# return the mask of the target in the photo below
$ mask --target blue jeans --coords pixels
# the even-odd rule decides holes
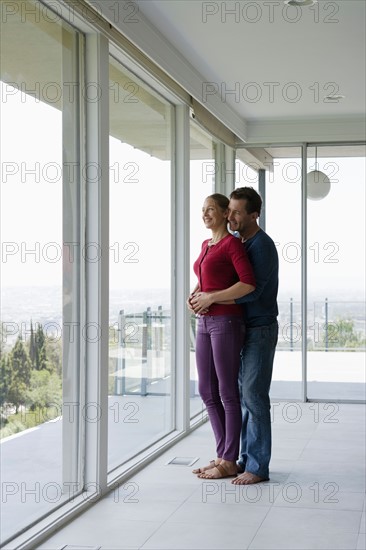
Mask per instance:
[[[227,315],[207,316],[199,317],[196,338],[196,360],[199,383],[199,392],[207,410],[216,441],[216,449],[217,457],[236,462],[239,452],[240,436],[242,421],[238,382],[240,353],[244,342],[244,335],[245,327],[241,316]]]
[[[241,355],[241,363],[239,375],[239,386],[242,410],[241,449],[239,463],[242,469],[252,473],[264,479],[269,479],[269,464],[271,456],[271,426],[269,393],[272,375],[274,357],[278,336],[278,323],[276,322],[270,325],[251,328],[247,326],[245,340]]]

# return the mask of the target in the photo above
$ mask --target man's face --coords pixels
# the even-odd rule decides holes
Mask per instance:
[[[230,230],[239,232],[241,235],[255,224],[258,217],[258,215],[256,212],[248,214],[246,210],[246,205],[247,201],[244,199],[230,199],[229,208],[229,212],[228,221],[230,226]]]

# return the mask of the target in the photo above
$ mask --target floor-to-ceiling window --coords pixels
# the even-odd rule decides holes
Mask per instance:
[[[261,192],[264,198],[264,221],[262,225],[275,242],[280,260],[278,301],[279,307],[279,338],[275,358],[271,395],[275,399],[302,399],[331,401],[338,400],[365,400],[365,362],[365,221],[364,217],[365,191],[365,146],[351,144],[342,146],[307,146],[307,189],[305,210],[301,203],[301,185],[302,175],[300,147],[262,147],[237,150],[237,186],[249,185]],[[307,304],[302,304],[302,282],[306,286]],[[307,308],[306,328],[302,322],[302,307]],[[306,367],[304,370],[303,338],[306,338]],[[306,259],[306,276],[302,277],[301,264]],[[260,170],[266,174],[261,183]],[[302,250],[305,235],[306,250]]]
[[[238,148],[236,164],[236,187],[249,186],[257,190],[264,197],[260,224],[273,240],[277,248],[279,259],[279,290],[278,295],[279,317],[279,336],[275,357],[271,391],[271,397],[277,399],[301,399],[302,379],[301,344],[302,339],[301,320],[301,161],[301,149],[297,147],[273,147],[269,148],[251,148],[249,152]]]
[[[111,57],[109,69],[110,85],[110,242],[109,250],[110,288],[109,310],[110,315],[108,411],[109,419],[108,452],[108,469],[112,470],[171,431],[174,426],[173,403],[172,323],[171,285],[172,271],[171,230],[172,220],[171,165],[172,153],[173,107],[161,96]]]
[[[303,335],[301,327],[301,259],[302,255],[301,236],[301,149],[296,147],[288,148],[274,148],[269,151],[273,160],[273,169],[267,172],[265,198],[265,229],[273,239],[276,245],[279,258],[279,290],[278,294],[279,322],[279,335],[275,358],[271,396],[277,399],[301,399],[302,381],[301,345]]]
[[[319,146],[307,147],[308,198],[307,203],[308,279],[308,294],[307,395],[309,399],[331,400],[361,400],[365,399],[365,243],[365,146]]]
[[[1,490],[1,540],[5,540],[73,497],[80,490],[79,375],[78,349],[79,339],[74,329],[79,321],[79,189],[79,53],[82,37],[57,14],[39,2],[14,0],[2,14],[1,27],[1,253],[1,382],[0,386],[2,483]]]

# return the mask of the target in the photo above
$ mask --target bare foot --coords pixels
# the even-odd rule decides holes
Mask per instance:
[[[237,476],[237,478],[232,481],[233,484],[240,485],[248,485],[258,483],[264,481],[268,481],[268,478],[263,478],[256,475],[250,472],[245,471],[245,472]]]
[[[217,458],[216,460],[211,460],[209,465],[192,470],[192,473],[198,475],[196,474],[201,474],[207,471],[208,470],[212,469],[218,464],[220,464],[221,460],[221,458]]]
[[[222,460],[221,463],[217,464],[211,469],[203,473],[198,475],[199,478],[206,479],[219,479],[229,477],[233,477],[237,475],[237,470],[236,463],[224,460]]]

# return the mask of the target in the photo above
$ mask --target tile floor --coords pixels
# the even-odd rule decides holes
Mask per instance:
[[[195,431],[151,464],[40,545],[37,550],[57,550],[68,544],[78,550],[86,546],[100,547],[104,550],[235,550],[239,549],[262,550],[366,550],[365,512],[365,405],[313,403],[277,403],[272,406],[273,451],[270,481],[249,487],[235,487],[229,480],[201,481],[191,473],[192,467],[165,464],[173,457],[200,457],[195,466],[205,464],[213,455],[213,437],[208,423]]]

